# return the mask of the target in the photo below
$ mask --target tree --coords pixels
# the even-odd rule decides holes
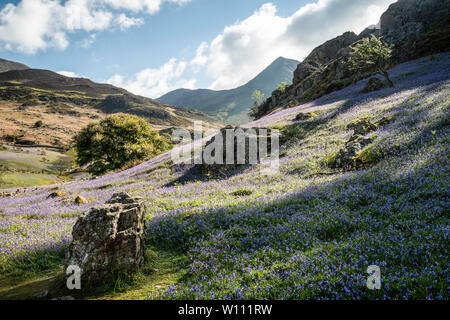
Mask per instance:
[[[161,152],[167,148],[167,144],[159,135],[156,131],[152,130],[147,121],[135,115],[118,114],[114,114],[97,123],[90,124],[74,137],[74,142],[77,153],[77,163],[82,166],[88,164],[88,171],[95,175],[99,175],[111,170],[119,169],[129,162],[139,160],[144,160]]]
[[[256,117],[259,113],[259,109],[264,100],[264,94],[260,92],[262,91],[256,90],[255,90],[252,95],[253,105],[249,113],[250,117]]]
[[[252,99],[254,102],[254,106],[256,106],[260,104],[264,101],[264,94],[259,90],[255,90],[252,95]]]
[[[282,82],[277,88],[277,90],[282,91],[280,92],[284,92],[285,91],[287,87],[287,83],[286,82]]]
[[[391,47],[380,39],[373,35],[369,38],[363,38],[362,40],[352,47],[352,52],[350,53],[349,68],[351,70],[357,71],[368,70],[372,70],[385,77],[390,87],[393,87],[394,85],[390,78],[386,68],[387,62],[392,57],[392,52]]]

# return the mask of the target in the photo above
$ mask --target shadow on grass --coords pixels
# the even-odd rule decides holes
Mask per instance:
[[[213,180],[225,180],[241,173],[253,165],[245,164],[247,165],[240,165],[231,169],[227,168],[225,164],[222,169],[211,173],[205,174],[201,172],[200,165],[190,165],[184,168],[185,173],[180,177],[164,185],[164,187],[171,187],[179,185],[183,185],[188,184],[194,182],[205,182]]]
[[[185,279],[188,271],[188,260],[185,253],[179,250],[173,249],[166,249],[162,250],[154,247],[149,247],[146,251],[146,264],[139,273],[133,275],[119,272],[115,272],[111,280],[103,285],[89,287],[82,283],[82,290],[69,290],[66,285],[67,277],[63,269],[63,259],[54,270],[41,271],[25,277],[15,277],[10,274],[0,275],[0,299],[5,300],[40,300],[61,299],[65,297],[71,297],[76,300],[119,299],[125,300],[144,299],[156,299],[160,296],[159,289],[176,283]],[[45,292],[44,296],[40,296]]]

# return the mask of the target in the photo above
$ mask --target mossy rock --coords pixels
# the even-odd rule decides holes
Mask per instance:
[[[254,193],[253,192],[253,191],[246,189],[239,189],[241,190],[237,190],[231,193],[231,195],[236,196],[248,196]]]
[[[352,130],[353,130],[355,136],[356,135],[363,136],[378,129],[377,125],[373,124],[373,123],[366,119],[359,119],[347,125],[347,129]]]
[[[81,196],[77,196],[75,199],[75,203],[78,204],[85,204],[89,202],[85,199],[85,198]]]
[[[312,118],[313,118],[314,115],[311,113],[305,113],[301,112],[299,113],[298,113],[294,119],[295,121],[299,121],[308,120]]]
[[[52,192],[48,197],[49,198],[57,198],[65,196],[68,193],[60,191],[54,191],[56,192]]]

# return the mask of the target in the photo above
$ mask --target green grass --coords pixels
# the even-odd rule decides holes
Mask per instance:
[[[122,272],[115,272],[113,280],[100,287],[74,291],[69,290],[65,287],[64,264],[64,256],[62,252],[58,254],[43,254],[36,256],[22,264],[15,264],[13,269],[6,272],[0,272],[0,299],[12,300],[21,299],[37,299],[38,294],[45,290],[49,290],[49,298],[71,295],[77,299],[105,299],[109,300],[114,299],[128,300],[141,299],[158,299],[160,295],[159,290],[175,283],[187,276],[189,262],[186,254],[178,250],[165,250],[149,247],[146,251],[146,262],[140,273],[132,275]]]
[[[69,168],[73,154],[63,154],[57,151],[45,150],[38,148],[21,148],[3,147],[0,151],[0,188],[30,187],[34,186],[51,184],[61,182],[60,174]]]

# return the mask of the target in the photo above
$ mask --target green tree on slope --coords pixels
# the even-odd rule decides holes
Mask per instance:
[[[352,47],[352,51],[350,54],[349,66],[350,70],[359,71],[373,70],[374,71],[385,77],[390,87],[395,86],[389,77],[387,69],[387,63],[392,55],[392,51],[389,45],[384,42],[379,38],[373,35],[369,38],[365,38]]]
[[[88,171],[95,175],[99,175],[111,170],[119,169],[129,162],[140,160],[144,160],[161,152],[167,149],[167,144],[164,140],[160,138],[159,134],[151,128],[147,121],[135,115],[119,114],[114,114],[97,123],[90,124],[74,137],[75,147],[77,154],[77,161],[79,165],[88,165]]]

